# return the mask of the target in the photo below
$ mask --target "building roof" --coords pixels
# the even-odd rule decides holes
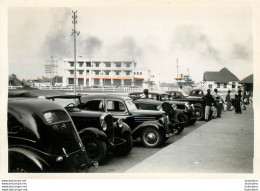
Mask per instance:
[[[206,71],[204,74],[204,79],[202,80],[207,81],[215,81],[217,83],[227,83],[231,81],[239,81],[239,79],[231,72],[225,67],[224,69],[223,67],[220,71],[216,72],[210,71]]]
[[[253,85],[253,74],[250,75],[243,79],[238,83],[242,84],[248,84],[252,83]]]

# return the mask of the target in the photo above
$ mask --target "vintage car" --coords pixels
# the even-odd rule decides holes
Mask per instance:
[[[86,148],[87,153],[90,159],[98,162],[102,165],[107,155],[107,151],[110,151],[114,154],[123,156],[128,154],[132,150],[133,144],[132,132],[129,126],[120,119],[115,121],[112,115],[96,109],[98,108],[86,109],[81,107],[81,95],[62,95],[58,96],[50,96],[45,98],[54,101],[62,105],[67,110],[73,121],[78,131],[83,143]],[[89,131],[90,129],[94,132],[95,136],[89,136]],[[96,106],[100,107],[99,105]]]
[[[109,113],[113,115],[115,119],[123,119],[125,123],[129,125],[132,130],[132,135],[134,139],[141,138],[142,144],[146,147],[157,147],[163,144],[170,136],[174,135],[176,128],[173,127],[164,111],[140,110],[137,109],[131,98],[127,96],[112,95],[106,94],[101,95],[94,94],[92,95],[81,96],[81,103],[78,104],[78,107],[83,108],[87,110],[104,112]]]
[[[205,111],[205,101],[201,98],[206,94],[200,89],[195,89],[190,92],[189,96],[185,96],[179,91],[170,90],[172,91],[167,91],[165,92],[169,95],[169,99],[177,101],[184,101],[188,102],[194,106],[195,112],[197,116],[197,120],[202,120],[204,119]]]
[[[187,101],[177,100],[172,100],[170,99],[168,94],[164,92],[150,92],[149,90],[148,95],[148,99],[153,99],[155,100],[167,102],[171,104],[174,104],[178,107],[176,108],[182,110],[185,115],[180,115],[180,118],[177,119],[181,122],[185,122],[185,126],[190,125],[192,125],[196,123],[197,119],[196,112],[195,114],[194,106]],[[143,92],[133,92],[128,94],[133,100],[140,99],[147,99],[141,95],[143,95]]]
[[[88,157],[93,161],[97,161],[100,165],[104,163],[108,152],[109,151],[117,155],[126,155],[132,150],[133,144],[133,140],[131,135],[131,131],[130,127],[121,120],[114,122],[113,116],[105,112],[89,111],[78,108],[73,104],[82,96],[66,95],[62,92],[53,90],[45,91],[40,90],[26,91],[21,91],[9,92],[9,97],[34,97],[47,99],[52,100],[61,105],[67,110],[73,121],[85,147]]]
[[[172,104],[172,105],[166,102],[159,101],[151,99],[136,99],[138,100],[134,100],[134,102],[137,108],[141,110],[163,110],[169,118],[169,119],[172,124],[177,124],[178,122],[178,125],[174,125],[175,128],[176,126],[176,134],[179,134],[184,130],[185,124],[186,126],[185,122],[179,122],[181,121],[182,121],[182,115],[185,115],[182,111],[178,110],[176,105],[174,104]],[[181,119],[180,121],[178,119],[178,118]]]
[[[48,100],[29,98],[8,98],[8,122],[7,126],[8,130],[8,169],[10,173],[41,172],[87,172],[92,163],[87,156],[84,146],[69,115],[66,110],[57,104],[52,103]]]

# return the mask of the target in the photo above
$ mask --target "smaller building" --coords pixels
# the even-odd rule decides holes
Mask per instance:
[[[253,74],[250,75],[240,81],[239,84],[242,84],[244,87],[246,91],[250,92],[250,95],[253,95]]]
[[[230,90],[237,91],[239,86],[239,82],[240,80],[231,72],[225,67],[226,68],[224,68],[217,72],[213,71],[207,71],[204,73],[203,80],[203,87],[206,89],[213,89],[217,88],[220,91],[226,91]]]

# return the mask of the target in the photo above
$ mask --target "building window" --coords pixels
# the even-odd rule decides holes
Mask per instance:
[[[116,67],[121,67],[121,63],[116,63]]]
[[[118,71],[115,72],[117,76],[118,75],[121,73]]]
[[[110,72],[109,71],[105,71],[105,75],[109,75]]]
[[[94,64],[97,66],[95,67],[99,67],[99,63]]]
[[[80,85],[84,84],[84,79],[80,78],[79,80],[78,78],[78,84]]]
[[[232,87],[233,89],[236,88],[236,82],[232,82]]]
[[[142,75],[142,72],[140,72],[140,75]]]
[[[111,63],[106,63],[106,67],[111,67]]]
[[[217,88],[220,88],[220,83],[217,83]]]
[[[130,67],[130,63],[128,63],[127,62],[126,67]]]
[[[91,67],[91,62],[86,62],[86,66],[89,67]]]
[[[139,75],[139,72],[137,72],[137,75]]]
[[[86,70],[86,73],[89,73],[89,70]]]
[[[227,83],[224,83],[224,88],[227,88]]]
[[[68,80],[68,84],[74,84],[74,78],[69,78]]]
[[[74,74],[74,70],[69,70],[70,74]]]
[[[126,75],[130,75],[130,71],[126,71]]]
[[[73,67],[74,66],[74,62],[68,62],[70,63],[70,67]]]
[[[134,72],[134,75],[136,75],[136,72]]]
[[[210,88],[212,88],[212,84],[208,84],[208,88],[212,89]]]
[[[95,71],[95,75],[99,75],[99,71]]]
[[[79,62],[79,67],[83,67],[84,62],[83,64],[83,62]]]
[[[83,74],[83,70],[80,70],[78,71],[80,76],[81,75]]]

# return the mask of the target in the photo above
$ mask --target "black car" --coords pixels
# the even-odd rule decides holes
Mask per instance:
[[[145,147],[157,147],[164,143],[168,138],[170,136],[174,135],[175,128],[171,126],[168,116],[166,115],[164,111],[158,111],[138,110],[132,100],[132,99],[127,96],[111,95],[106,94],[100,95],[91,95],[81,96],[81,104],[78,105],[87,110],[104,112],[112,114],[115,119],[123,119],[125,123],[129,125],[132,130],[132,135],[135,140],[140,137],[142,142]]]
[[[194,106],[197,117],[197,120],[203,120],[205,115],[205,101],[203,98],[205,95],[204,91],[201,89],[193,89],[189,94],[189,96],[180,96],[181,92],[177,91],[167,91],[167,92],[170,97],[170,99],[178,101],[186,101],[193,105]]]
[[[53,103],[48,100],[40,99],[10,98],[12,99],[8,99],[8,125],[7,123],[8,131],[8,169],[9,173],[16,172],[73,172],[86,171],[92,164],[88,158],[83,144],[70,117],[65,109],[57,104]]]
[[[176,134],[179,134],[184,130],[185,124],[186,126],[185,122],[181,122],[178,120],[184,116],[181,115],[186,115],[180,110],[178,110],[176,105],[174,104],[172,104],[172,105],[166,102],[159,101],[151,99],[135,99],[134,102],[137,108],[141,110],[161,110],[165,111],[165,112],[169,118],[170,121],[176,129]]]
[[[179,121],[184,122],[186,126],[195,124],[197,120],[197,116],[194,109],[194,106],[187,101],[177,100],[171,100],[168,94],[164,92],[150,92],[149,90],[148,95],[148,99],[152,99],[160,101],[167,102],[171,104],[174,104],[178,107],[176,108],[182,110],[185,115],[180,115],[180,118],[178,118]],[[129,93],[129,97],[130,97],[135,100],[138,99],[145,99],[144,95],[143,97],[143,92],[131,92],[133,93]]]
[[[85,105],[81,103],[81,95],[63,95],[59,96],[50,96],[45,99],[49,99],[59,103],[65,107],[72,119],[78,131],[84,145],[86,149],[88,155],[91,160],[98,161],[100,165],[103,163],[106,157],[108,150],[115,154],[123,156],[128,154],[132,150],[133,144],[132,132],[130,128],[122,119],[114,120],[112,115],[103,111],[100,104],[93,104],[88,107],[90,108],[82,107]]]

